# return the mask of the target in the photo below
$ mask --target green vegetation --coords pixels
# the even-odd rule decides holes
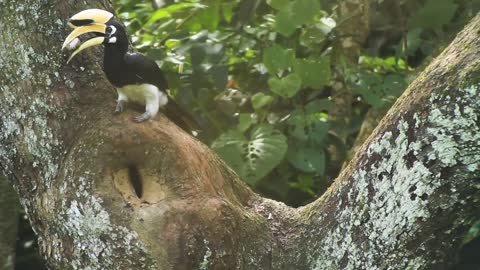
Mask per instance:
[[[343,33],[337,29],[359,14],[338,15],[337,0],[251,0],[167,1],[160,8],[153,2],[137,0],[115,0],[117,14],[126,24],[135,48],[156,59],[168,76],[171,94],[196,117],[203,127],[200,139],[213,147],[242,178],[259,192],[292,205],[300,205],[321,195],[337,174],[349,155],[366,113],[370,107],[381,108],[388,107],[406,88],[408,75],[443,44],[473,16],[480,7],[479,1],[433,0],[374,1],[371,29],[360,53],[352,59],[342,51],[341,43],[348,38],[355,38],[355,33]],[[353,98],[347,114],[334,115],[338,97],[347,94]],[[344,86],[337,90],[334,83],[340,83]]]

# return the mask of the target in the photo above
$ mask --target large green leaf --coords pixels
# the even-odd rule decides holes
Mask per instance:
[[[210,32],[214,32],[216,30],[221,19],[221,1],[219,0],[210,0],[212,1],[208,1],[208,7],[199,12],[195,17],[190,23],[193,23],[197,22],[199,23]]]
[[[288,37],[293,34],[299,25],[295,24],[293,20],[294,15],[289,6],[285,7],[287,8],[284,8],[277,13],[275,19],[275,30],[281,34],[286,37]]]
[[[259,125],[253,129],[248,139],[241,132],[234,130],[228,131],[215,140],[212,147],[247,183],[254,185],[263,177],[269,173],[273,169],[283,160],[287,149],[286,137],[280,132],[274,129],[269,125]]]
[[[303,59],[297,59],[294,68],[295,74],[298,74],[302,81],[303,86],[315,88],[320,88],[326,85],[330,82],[331,75],[330,62],[330,57],[323,57],[319,60]]]
[[[268,80],[268,82],[271,91],[283,97],[291,97],[295,95],[300,89],[301,85],[302,82],[300,77],[296,74],[292,73],[283,78],[279,79],[273,76]]]
[[[301,143],[291,144],[289,148],[287,157],[289,162],[296,168],[305,172],[314,172],[320,175],[323,175],[325,171],[325,152],[321,146],[305,144]]]
[[[239,122],[237,128],[239,131],[244,132],[250,128],[253,124],[257,123],[257,119],[250,113],[240,113],[239,116]]]
[[[285,7],[291,0],[267,0],[267,3],[272,7],[278,10],[279,10]]]
[[[258,110],[267,105],[271,104],[274,100],[275,98],[269,95],[266,95],[262,93],[256,93],[256,94],[252,96],[251,100],[253,108],[256,110]]]
[[[313,22],[315,17],[320,11],[320,5],[319,0],[296,0],[291,2],[287,5],[282,7],[280,11],[277,14],[275,20],[275,30],[286,37],[288,37],[301,25]]]
[[[292,19],[294,24],[299,26],[300,25],[308,23],[313,22],[315,15],[317,15],[320,11],[320,1],[318,0],[296,0],[291,3],[292,7],[293,15]]]
[[[292,112],[290,117],[287,122],[290,136],[294,137],[298,141],[308,142],[322,145],[327,134],[329,126],[327,112],[333,107],[333,103],[327,99],[316,100],[309,103],[303,108],[296,109]]]
[[[401,94],[407,85],[405,78],[401,75],[395,73],[382,76],[376,73],[364,71],[360,71],[349,79],[350,81],[354,81],[355,92],[361,94],[367,103],[374,107],[379,108],[392,101]]]
[[[275,43],[273,46],[264,50],[263,57],[263,62],[266,67],[271,74],[276,74],[280,70],[290,67],[294,64],[295,57],[293,49],[285,49]]]

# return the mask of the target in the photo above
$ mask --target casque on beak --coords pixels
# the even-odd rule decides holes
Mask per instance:
[[[80,52],[88,48],[93,46],[102,44],[105,38],[106,24],[114,15],[107,11],[99,9],[87,9],[76,14],[69,19],[68,24],[70,27],[74,29],[67,37],[64,42],[62,46],[62,50],[71,42],[76,38],[84,34],[89,33],[95,33],[98,35],[89,39],[82,44],[72,53],[67,62],[67,65],[73,57]]]

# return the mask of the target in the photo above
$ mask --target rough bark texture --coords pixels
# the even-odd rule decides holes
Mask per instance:
[[[14,182],[32,224],[38,235],[42,253],[51,269],[442,269],[449,265],[471,220],[478,218],[480,159],[480,81],[478,71],[480,67],[479,35],[480,17],[475,18],[453,43],[411,86],[390,111],[350,164],[323,197],[308,206],[297,209],[255,195],[206,147],[161,116],[144,124],[136,124],[129,120],[139,112],[128,111],[118,117],[112,115],[115,106],[113,89],[105,80],[100,68],[101,50],[94,50],[79,57],[68,67],[58,48],[67,33],[64,23],[68,16],[86,7],[106,8],[110,6],[91,0],[84,5],[74,1],[5,1],[0,2],[0,71],[0,161],[5,174]]]
[[[9,270],[14,269],[15,253],[15,248],[17,232],[18,214],[18,196],[6,178],[0,175],[0,270]]]

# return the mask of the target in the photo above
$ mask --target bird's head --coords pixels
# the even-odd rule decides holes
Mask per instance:
[[[106,46],[115,46],[128,47],[128,38],[125,30],[121,24],[113,20],[114,15],[107,11],[99,9],[87,9],[76,14],[69,19],[68,24],[70,27],[74,29],[66,38],[62,46],[62,50],[73,41],[83,34],[91,33],[95,34],[80,45],[71,55],[67,62],[67,63],[76,55],[80,52],[92,46],[103,44]]]

